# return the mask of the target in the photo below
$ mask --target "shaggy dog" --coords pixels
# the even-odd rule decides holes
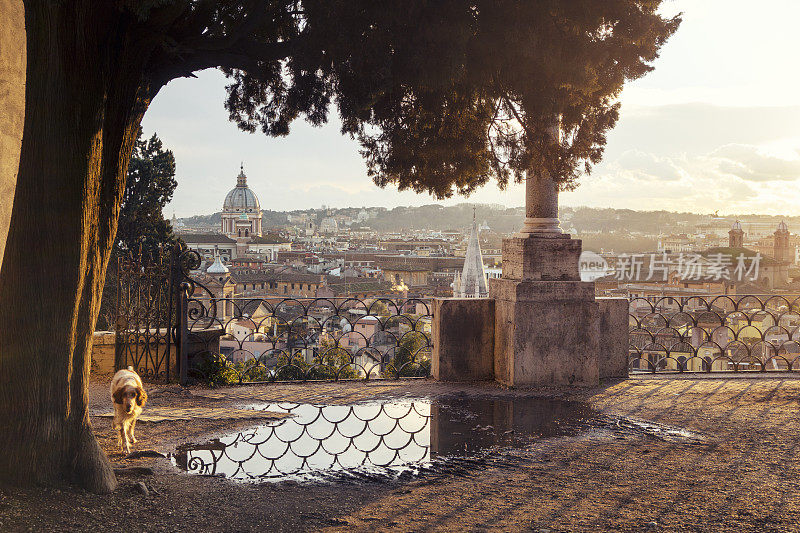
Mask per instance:
[[[118,442],[122,451],[129,455],[130,451],[130,443],[138,442],[134,436],[134,429],[136,421],[148,399],[139,376],[130,365],[127,369],[119,370],[114,376],[111,383],[110,390],[114,405],[114,415],[112,425],[112,430],[119,430]]]

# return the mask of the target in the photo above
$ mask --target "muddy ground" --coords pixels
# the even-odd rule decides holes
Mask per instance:
[[[321,531],[704,531],[800,531],[800,379],[667,379],[633,379],[586,390],[505,391],[489,384],[457,386],[427,382],[270,385],[247,389],[265,398],[282,401],[344,403],[379,398],[451,395],[545,396],[586,401],[606,419],[640,419],[681,427],[706,436],[701,442],[664,439],[645,432],[590,432],[579,438],[564,437],[542,440],[527,448],[498,455],[465,468],[443,469],[412,480],[307,484],[287,483],[243,484],[177,472],[164,458],[126,459],[118,450],[107,418],[92,417],[97,435],[115,466],[148,466],[154,473],[119,476],[120,488],[112,495],[94,495],[72,487],[24,489],[0,487],[0,531]],[[137,448],[170,452],[183,442],[204,440],[236,428],[252,426],[254,421],[192,421],[139,423]],[[237,406],[242,399],[203,399],[180,387],[150,385],[150,406]],[[92,413],[110,410],[107,382],[97,382],[91,389]],[[150,493],[143,496],[134,485],[144,481]]]

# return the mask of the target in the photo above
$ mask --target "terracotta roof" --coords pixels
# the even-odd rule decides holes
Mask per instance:
[[[235,282],[257,282],[259,281],[272,282],[276,280],[276,276],[273,272],[269,271],[247,272],[240,272],[232,271],[232,277]]]
[[[377,280],[373,280],[369,281],[362,281],[354,282],[329,284],[328,287],[337,295],[344,295],[348,293],[352,294],[355,293],[375,292],[377,291],[389,293],[391,290],[391,283]]]
[[[180,236],[183,241],[187,243],[204,244],[214,244],[227,243],[236,244],[235,240],[221,234],[181,234]]]
[[[426,267],[417,265],[412,265],[397,264],[393,265],[387,265],[382,267],[384,271],[414,272],[431,271],[431,268]]]
[[[276,235],[265,235],[263,236],[257,236],[251,239],[250,244],[288,244],[292,243],[288,240]]]
[[[721,254],[730,256],[734,262],[741,254],[745,257],[754,257],[759,252],[746,248],[719,247],[715,248],[711,248],[699,254],[707,258],[712,255]],[[769,256],[762,255],[760,261],[760,266],[777,266],[783,264]]]

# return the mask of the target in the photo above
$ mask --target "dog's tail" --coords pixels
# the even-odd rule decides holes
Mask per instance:
[[[135,369],[131,366],[129,366],[128,365],[127,370],[133,372],[134,370]]]

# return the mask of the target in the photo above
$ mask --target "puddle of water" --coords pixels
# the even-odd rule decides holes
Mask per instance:
[[[629,433],[636,434],[668,442],[684,444],[705,444],[709,440],[707,436],[687,429],[630,417],[619,417],[611,421],[617,433]]]
[[[257,406],[265,410],[291,413],[294,417],[270,422],[245,431],[230,434],[203,444],[188,444],[180,447],[170,459],[177,467],[194,474],[224,477],[241,481],[317,480],[346,475],[358,477],[393,476],[407,472],[414,473],[437,462],[458,457],[472,457],[497,448],[520,447],[536,439],[575,434],[583,422],[595,416],[586,404],[546,399],[438,398],[373,402],[348,405],[328,405],[281,403]]]

